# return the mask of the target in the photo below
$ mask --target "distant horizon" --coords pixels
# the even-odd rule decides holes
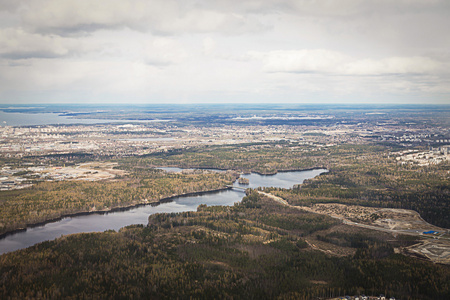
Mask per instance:
[[[251,103],[236,103],[238,102],[220,103],[194,102],[188,103],[177,102],[163,103],[119,103],[115,102],[111,103],[105,103],[101,102],[97,103],[22,103],[18,104],[14,103],[0,103],[0,109],[15,108],[38,108],[48,106],[78,106],[82,107],[85,106],[108,107],[124,107],[155,106],[236,106],[234,107],[243,106],[277,106],[298,107],[305,106],[312,107],[316,106],[323,107],[321,106],[340,107],[386,107],[425,107],[446,106],[450,107],[450,103],[433,103],[429,104],[421,103],[283,103],[279,102]]]

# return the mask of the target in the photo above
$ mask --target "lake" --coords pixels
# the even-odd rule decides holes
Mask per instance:
[[[62,124],[66,125],[71,124],[90,124],[113,123],[141,123],[164,122],[168,122],[172,120],[124,120],[102,119],[81,119],[73,118],[55,113],[12,113],[0,111],[0,126],[25,126],[48,125],[53,125]]]
[[[237,190],[225,190],[217,192],[205,193],[201,195],[191,196],[182,196],[176,197],[167,202],[136,207],[123,211],[63,218],[62,220],[35,227],[29,228],[25,231],[16,233],[8,236],[0,240],[0,254],[28,247],[47,240],[52,240],[63,235],[85,232],[101,232],[107,230],[118,230],[123,227],[134,224],[147,224],[149,215],[157,213],[169,213],[176,212],[195,211],[200,204],[205,204],[209,206],[216,205],[225,205],[229,206],[241,201],[245,195],[243,191]],[[296,184],[301,183],[306,179],[312,178],[328,171],[324,169],[315,169],[313,170],[286,172],[281,172],[277,174],[267,176],[254,173],[242,176],[250,180],[250,184],[244,186],[235,182],[235,186],[249,187],[253,188],[260,187],[278,187],[289,188]]]

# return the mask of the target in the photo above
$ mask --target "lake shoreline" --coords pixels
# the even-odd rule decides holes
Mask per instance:
[[[263,176],[273,176],[279,173],[298,172],[310,171],[317,170],[327,170],[327,171],[323,173],[327,173],[330,172],[330,169],[323,166],[319,167],[314,167],[302,169],[281,169],[271,173],[265,173],[257,171],[250,170],[250,173],[254,173]],[[215,170],[227,172],[225,171],[231,171],[239,173],[241,175],[247,175],[247,173],[243,173],[246,171],[240,170],[229,169],[214,167],[207,167],[191,166],[187,167],[173,166],[152,166],[152,168],[177,168],[185,170],[192,170],[196,169],[201,170]]]
[[[174,198],[181,197],[199,196],[202,195],[215,193],[226,190],[231,189],[231,187],[225,187],[217,189],[187,193],[165,197],[157,201],[144,203],[130,204],[122,206],[119,206],[107,209],[91,211],[79,211],[77,212],[64,214],[60,216],[33,223],[26,224],[26,226],[10,230],[0,234],[0,240],[2,240],[8,236],[27,231],[29,229],[60,221],[65,218],[68,218],[95,214],[102,215],[115,212],[126,211],[136,208],[149,205],[156,206],[164,203],[171,202]],[[328,173],[330,170],[324,167],[312,167],[314,168],[298,169],[287,169],[277,170],[276,173],[263,173],[255,171],[250,172],[263,176],[273,176],[279,173],[298,172],[318,170],[328,170],[323,173]],[[228,169],[201,167],[190,167],[184,169],[192,169],[211,170],[211,169],[223,171],[231,171],[239,173],[239,171]],[[154,168],[158,168],[155,165]],[[320,174],[316,176],[322,175]]]
[[[38,227],[43,226],[47,224],[56,222],[60,221],[65,218],[68,218],[82,216],[97,214],[98,215],[103,215],[111,213],[130,210],[136,208],[150,205],[153,206],[157,206],[163,203],[171,202],[174,198],[183,197],[199,196],[207,194],[212,194],[227,190],[232,189],[230,186],[211,190],[185,193],[162,198],[158,201],[143,203],[132,204],[128,205],[115,207],[108,209],[99,210],[91,211],[81,211],[73,213],[65,214],[61,215],[61,216],[34,223],[26,224],[26,227],[23,227],[7,231],[1,234],[0,235],[0,240],[1,240],[11,235],[22,232],[26,232],[28,228],[29,229]]]
[[[323,170],[327,170],[327,171],[323,173],[328,173],[329,171],[329,169],[324,167],[312,167],[314,168],[298,169],[284,169],[278,170],[274,173],[263,173],[255,171],[250,171],[253,173],[263,176],[271,176],[275,175],[279,173],[300,172],[306,171]],[[321,175],[316,175],[318,176],[322,175],[320,174]]]

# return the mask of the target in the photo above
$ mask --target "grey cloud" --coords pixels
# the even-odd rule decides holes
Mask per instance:
[[[429,11],[436,12],[450,10],[450,2],[443,0],[379,0],[375,1],[359,0],[340,0],[336,1],[324,0],[322,1],[312,0],[217,0],[215,1],[198,1],[200,6],[213,10],[230,11],[234,12],[262,14],[279,13],[285,13],[311,17],[311,16],[330,17],[350,17],[354,16],[361,17],[365,17],[368,15],[380,15],[418,13]]]
[[[94,1],[70,0],[62,2],[58,0],[32,0],[25,3],[19,12],[24,26],[34,31],[43,33],[70,34],[82,32],[91,32],[103,29],[114,29],[127,27],[135,30],[152,32],[156,34],[168,35],[195,32],[216,32],[228,34],[240,34],[244,32],[252,32],[264,30],[268,28],[257,19],[250,16],[240,16],[232,12],[227,12],[211,8],[206,8],[193,1],[157,0],[153,1],[133,0],[102,0]]]
[[[0,11],[6,11],[15,12],[21,5],[23,1],[19,0],[4,0],[0,1]]]
[[[287,99],[314,98],[315,93],[329,93],[338,95],[345,101],[350,92],[357,98],[364,93],[380,99],[390,93],[413,95],[416,87],[422,92],[423,99],[430,99],[435,96],[448,99],[450,60],[450,36],[445,31],[450,25],[450,1],[426,0],[322,0],[217,0],[213,1],[199,0],[0,0],[0,83],[0,98],[8,91],[9,95],[20,95],[24,89],[31,95],[38,94],[55,99],[61,96],[73,97],[80,89],[84,95],[106,99],[135,96],[141,99],[150,99],[156,96],[173,101],[186,96],[188,101],[198,95],[214,98],[213,90],[229,95],[242,95],[237,101],[258,101],[259,97],[267,97],[276,101],[282,97]]]
[[[160,67],[172,65],[181,63],[187,59],[188,55],[184,49],[182,45],[175,40],[167,38],[156,38],[152,41],[147,43],[144,48],[143,59],[146,64]]]
[[[35,31],[45,33],[68,34],[83,32],[91,32],[102,29],[114,29],[126,27],[136,30],[148,31],[158,34],[179,34],[193,32],[220,32],[228,34],[239,34],[245,32],[254,32],[263,31],[271,28],[271,24],[265,24],[260,17],[269,14],[291,14],[297,17],[339,19],[343,21],[373,17],[384,19],[392,15],[424,14],[429,13],[447,15],[450,10],[450,2],[443,0],[380,0],[376,1],[356,0],[322,1],[318,2],[313,0],[239,0],[197,1],[155,0],[151,1],[139,0],[99,0],[95,1],[79,0],[19,0],[15,1],[7,0],[2,2],[0,9],[9,10],[16,10],[22,19],[23,25]]]
[[[448,73],[449,68],[449,64],[445,62],[440,62],[431,58],[418,56],[412,57],[391,57],[380,59],[374,59],[370,58],[362,59],[357,59],[339,52],[323,49],[303,49],[289,51],[281,50],[265,52],[248,52],[249,56],[262,62],[264,71],[269,72],[304,73],[316,73],[342,75],[357,75],[364,76],[406,74],[412,75],[417,74],[437,74]]]
[[[6,58],[12,59],[37,58],[50,58],[67,56],[72,52],[76,50],[79,44],[78,41],[57,36],[46,36],[26,32],[19,28],[10,28],[6,29],[0,29],[0,56]]]
[[[297,1],[293,0],[291,1],[287,1],[287,7],[296,14],[311,16],[332,17],[352,17],[363,18],[376,15],[382,16],[393,15],[398,15],[416,13],[423,13],[429,11],[435,12],[444,11],[448,11],[450,8],[450,3],[445,0],[395,0],[397,1],[385,0],[370,1],[364,0],[350,0],[328,1],[322,1],[319,3],[313,0],[303,0]]]

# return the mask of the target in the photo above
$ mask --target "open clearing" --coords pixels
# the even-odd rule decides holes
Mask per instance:
[[[268,193],[258,192],[283,205],[289,206],[293,208],[300,209],[310,212],[327,215],[340,220],[347,225],[390,233],[395,237],[400,234],[416,236],[422,240],[411,246],[400,249],[398,250],[405,254],[428,259],[436,263],[446,264],[450,264],[450,237],[449,230],[435,226],[424,221],[416,211],[401,209],[366,207],[356,205],[334,204],[316,204],[310,207],[291,206],[286,200]],[[311,245],[309,241],[308,244],[314,249],[329,253],[329,250],[320,249],[317,245]],[[431,232],[426,235],[425,232]]]

